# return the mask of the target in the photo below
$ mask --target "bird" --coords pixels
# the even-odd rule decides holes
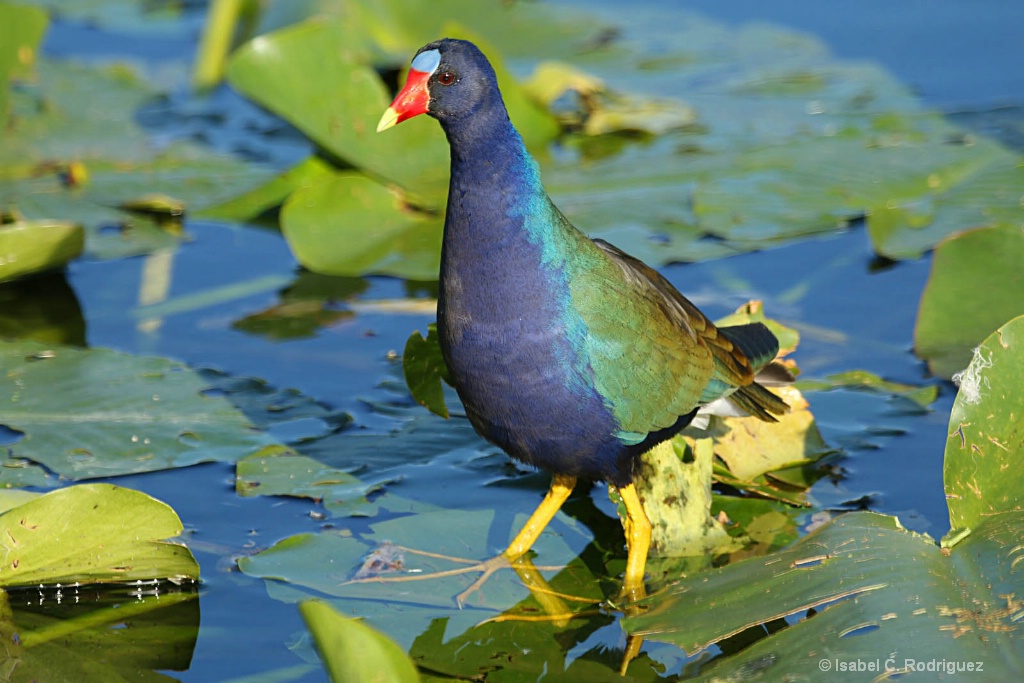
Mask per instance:
[[[405,83],[379,121],[378,133],[423,113],[437,120],[450,146],[450,177],[440,260],[437,331],[449,377],[476,432],[515,459],[553,475],[547,495],[504,551],[487,568],[512,562],[526,554],[581,479],[606,481],[617,490],[627,510],[624,522],[627,558],[621,593],[628,597],[642,596],[652,529],[633,481],[633,464],[639,456],[678,433],[700,414],[744,414],[772,423],[789,407],[756,379],[777,367],[778,340],[763,323],[717,327],[656,270],[605,241],[588,237],[569,221],[544,190],[539,169],[509,117],[492,65],[478,47],[469,41],[446,38],[421,47],[412,60]]]

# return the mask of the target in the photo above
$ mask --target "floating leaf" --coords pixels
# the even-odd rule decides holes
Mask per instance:
[[[0,7],[0,124],[7,125],[8,107],[8,89],[11,76],[23,75],[34,62],[38,45],[46,29],[47,23],[46,13],[38,9],[4,2]]]
[[[797,388],[788,386],[774,389],[790,406],[790,412],[778,417],[778,423],[768,423],[748,418],[726,418],[721,421],[725,428],[724,433],[715,433],[715,454],[727,464],[731,473],[741,480],[753,480],[762,475],[776,470],[809,464],[834,451],[823,441],[807,402]]]
[[[1018,465],[1024,452],[1024,403],[1021,399],[1024,385],[1024,315],[1010,321],[993,333],[978,347],[968,368],[959,378],[960,388],[952,409],[945,455],[944,480],[953,532],[976,528],[993,514],[1024,509],[1024,469]]]
[[[183,364],[157,357],[139,357],[104,349],[80,349],[47,345],[30,341],[0,342],[0,400],[2,424],[25,435],[10,448],[10,458],[24,458],[40,464],[67,479],[83,479],[157,470],[216,460],[234,460],[267,445],[272,440],[253,429],[247,419],[222,397],[202,395],[208,384]],[[6,478],[8,467],[0,470],[0,481]]]
[[[313,154],[287,170],[256,187],[227,201],[196,211],[197,216],[205,219],[246,222],[254,222],[262,215],[281,206],[290,194],[299,188],[326,180],[335,173],[335,167],[320,157]]]
[[[416,667],[396,643],[382,634],[358,621],[343,616],[324,603],[317,601],[302,602],[299,608],[332,681],[339,683],[350,681],[385,681],[397,683],[413,683],[420,680]]]
[[[350,164],[375,176],[398,184],[418,198],[437,198],[445,187],[448,154],[443,136],[436,130],[427,131],[425,126],[437,127],[433,121],[412,121],[383,135],[375,133],[376,123],[390,102],[390,98],[381,79],[359,54],[346,46],[355,43],[349,35],[359,28],[339,17],[307,21],[254,39],[238,50],[228,64],[227,77],[233,87],[295,125],[319,145]]]
[[[407,341],[403,355],[403,371],[406,383],[414,399],[433,413],[447,419],[450,414],[445,403],[442,381],[450,382],[447,368],[440,348],[436,324],[428,325],[428,334],[425,339],[418,331],[413,333]]]
[[[926,360],[932,373],[947,378],[967,367],[973,349],[1005,321],[1024,312],[1024,235],[1018,227],[1008,227],[974,229],[951,237],[940,244],[933,257],[929,278],[921,298],[914,334],[914,344],[917,355]]]
[[[94,256],[111,257],[145,252],[177,244],[177,238],[162,230],[146,231],[149,219],[118,207],[122,204],[150,194],[166,194],[191,210],[220,203],[264,181],[270,175],[268,169],[210,152],[205,147],[179,142],[157,149],[135,120],[138,109],[155,94],[137,73],[123,66],[97,68],[76,62],[40,62],[37,82],[12,94],[12,107],[16,114],[10,125],[0,130],[0,206],[14,208],[28,220],[71,221],[86,228],[86,251]],[[109,239],[113,230],[117,240]]]
[[[695,110],[682,102],[611,92],[600,79],[569,64],[554,62],[545,62],[538,65],[524,86],[533,97],[555,112],[564,126],[573,129],[581,129],[584,134],[592,136],[625,132],[630,133],[640,132],[656,135],[694,124],[696,120]],[[566,100],[571,102],[567,108],[560,103]]]
[[[436,279],[439,271],[439,250],[441,239],[442,221],[407,210],[395,193],[365,176],[350,172],[343,172],[294,192],[285,203],[281,217],[282,230],[297,260],[308,268],[322,274],[355,276],[366,273],[379,273],[414,279]]]
[[[86,484],[53,491],[0,514],[0,535],[4,540],[5,558],[0,570],[0,584],[6,587],[61,583],[101,583],[159,579],[198,579],[199,567],[192,555],[184,546],[163,541],[181,534],[181,521],[169,506],[140,492],[107,484]]]
[[[949,131],[947,146],[955,150],[962,150],[951,165],[923,169],[931,172],[927,175],[915,174],[928,188],[912,196],[892,196],[882,205],[877,204],[869,209],[868,231],[877,252],[890,258],[914,258],[938,244],[946,236],[966,229],[986,227],[1017,227],[1024,218],[1024,209],[1020,197],[1020,189],[1024,184],[1024,159],[1001,146],[984,138],[968,138],[963,145],[954,144],[959,134]]]
[[[236,492],[243,497],[259,495],[284,495],[312,499],[323,504],[327,509],[352,515],[365,514],[376,509],[367,500],[367,495],[381,488],[381,484],[368,484],[344,471],[325,466],[316,460],[282,447],[272,446],[239,460],[236,466]]]
[[[873,373],[863,370],[853,370],[834,374],[821,379],[801,379],[798,384],[803,391],[822,391],[837,388],[842,388],[858,391],[886,394],[901,397],[913,402],[922,408],[926,408],[935,401],[938,395],[938,388],[935,384],[922,386],[913,385],[886,380]]]
[[[763,668],[776,681],[833,668],[828,677],[844,681],[864,681],[864,671],[839,670],[835,662],[877,662],[878,672],[883,672],[882,659],[893,669],[906,671],[907,661],[983,662],[987,678],[1012,681],[1024,672],[1024,650],[1014,632],[1021,612],[1019,572],[1012,571],[1024,526],[1024,513],[1012,512],[991,516],[948,556],[931,539],[903,530],[893,518],[871,513],[848,513],[781,552],[736,563],[682,581],[649,599],[647,610],[623,620],[628,633],[677,644],[691,655],[720,640],[781,617],[798,615],[814,607],[819,613],[806,617],[703,669],[699,680],[731,680],[754,668]]]
[[[6,281],[43,271],[61,268],[67,263],[80,255],[84,244],[84,233],[81,226],[65,222],[55,221],[18,221],[10,223],[0,223],[0,282]]]
[[[712,502],[712,515],[726,515],[729,533],[757,546],[755,551],[759,554],[785,546],[797,540],[799,536],[796,517],[803,512],[798,508],[775,501],[761,498],[715,495]],[[749,554],[752,550],[746,549],[737,554]]]

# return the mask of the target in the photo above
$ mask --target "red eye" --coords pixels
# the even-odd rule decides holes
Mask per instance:
[[[439,83],[445,86],[449,86],[453,84],[456,80],[455,74],[449,71],[443,71],[438,75],[437,79]]]

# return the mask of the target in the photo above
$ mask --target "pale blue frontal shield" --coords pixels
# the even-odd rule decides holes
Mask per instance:
[[[411,69],[424,73],[431,74],[438,66],[440,62],[440,53],[438,49],[433,49],[422,52],[415,57],[411,64]]]

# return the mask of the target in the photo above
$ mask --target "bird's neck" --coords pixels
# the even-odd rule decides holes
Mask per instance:
[[[553,207],[541,183],[538,165],[527,151],[521,137],[509,120],[502,106],[453,125],[444,126],[451,148],[451,175],[446,218],[444,249],[478,258],[495,249],[520,248],[546,240],[555,221],[549,219]]]

